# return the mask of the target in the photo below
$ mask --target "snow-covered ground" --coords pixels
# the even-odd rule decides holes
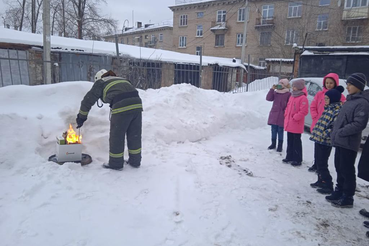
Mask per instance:
[[[139,91],[144,103],[143,122],[143,154],[142,167],[138,169],[127,167],[121,172],[100,168],[108,158],[109,108],[107,104],[101,109],[94,106],[83,128],[83,152],[92,155],[92,164],[83,167],[74,163],[66,163],[61,166],[46,160],[55,152],[55,137],[68,129],[69,122],[74,124],[81,100],[93,83],[83,82],[71,82],[52,85],[32,86],[9,86],[0,89],[0,246],[105,246],[198,245],[283,246],[322,245],[368,245],[362,218],[358,212],[361,208],[369,208],[369,198],[368,184],[358,180],[358,189],[353,209],[339,209],[331,206],[322,195],[310,188],[309,183],[316,181],[316,176],[306,170],[313,160],[313,145],[307,134],[303,134],[304,164],[297,168],[281,163],[284,154],[266,150],[270,142],[270,129],[266,123],[271,104],[265,101],[266,91],[232,94],[200,89],[184,84],[156,90]],[[330,162],[331,172],[335,176],[332,157]],[[247,175],[243,169],[251,171],[253,176]]]

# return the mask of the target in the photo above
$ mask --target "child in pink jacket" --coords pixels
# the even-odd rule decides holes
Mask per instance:
[[[325,100],[324,102],[325,94],[326,92],[339,86],[339,76],[335,73],[329,73],[324,77],[323,82],[323,90],[318,92],[311,103],[310,108],[311,118],[312,116],[312,123],[310,129],[311,133],[318,120],[321,116],[324,110]],[[315,172],[317,171],[317,167],[314,159],[314,164],[307,170],[311,172]],[[346,100],[345,96],[342,93],[340,102],[345,102]]]
[[[301,134],[303,133],[304,129],[305,116],[308,114],[309,106],[307,96],[307,92],[305,86],[305,81],[302,79],[297,79],[292,84],[292,92],[285,113],[284,127],[287,132],[287,153],[286,158],[282,160],[285,163],[291,163],[292,166],[300,166],[302,162],[302,149]]]

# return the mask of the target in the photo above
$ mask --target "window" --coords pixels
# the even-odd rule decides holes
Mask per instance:
[[[261,67],[266,67],[266,63],[265,58],[259,58],[259,64],[257,64]]]
[[[302,11],[302,3],[300,2],[291,2],[293,3],[289,3],[288,8],[288,17],[290,18],[297,17],[301,17]]]
[[[197,12],[197,18],[203,18],[204,14],[204,12]]]
[[[285,43],[287,45],[293,45],[294,43],[298,43],[298,32],[295,30],[287,30],[286,34],[286,38]]]
[[[217,12],[217,20],[218,24],[220,22],[225,22],[226,20],[226,11],[224,10],[220,10],[218,11]]]
[[[317,84],[313,82],[310,82],[310,84],[308,90],[308,94],[311,96],[315,96],[318,92],[322,90],[322,88]]]
[[[196,49],[196,53],[195,54],[199,56],[201,55],[202,47],[201,46],[197,46]]]
[[[351,8],[360,7],[364,7],[368,6],[368,0],[346,0],[345,8]]]
[[[326,6],[330,5],[330,0],[320,0],[319,2],[319,6]]]
[[[265,19],[273,19],[274,13],[274,5],[263,5],[262,8],[262,17],[263,21]]]
[[[219,34],[215,35],[215,47],[224,47],[225,35],[223,34]]]
[[[155,35],[151,35],[151,43],[154,43],[155,41]]]
[[[129,44],[129,38],[127,36],[127,44]]]
[[[245,20],[245,8],[240,8],[238,11],[238,16],[237,21],[240,22],[244,22]]]
[[[203,35],[203,25],[197,25],[196,37],[202,37]]]
[[[163,33],[159,34],[159,41],[162,42],[163,40],[163,34],[161,34]]]
[[[319,15],[318,18],[317,22],[317,26],[316,30],[328,30],[328,14],[321,14],[323,15]]]
[[[186,43],[187,37],[185,36],[180,36],[179,39],[179,48],[185,48],[186,47]]]
[[[238,33],[237,36],[237,41],[236,46],[242,46],[243,44],[243,34],[242,33]]]
[[[179,26],[187,26],[187,15],[181,15],[180,18]]]
[[[347,27],[346,32],[346,42],[353,42],[351,43],[361,42],[362,40],[362,27],[360,26],[350,26],[352,27]]]
[[[269,32],[261,32],[260,37],[260,45],[265,46],[271,45],[271,34],[273,33]]]

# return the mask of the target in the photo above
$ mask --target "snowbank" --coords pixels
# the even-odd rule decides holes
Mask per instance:
[[[101,168],[101,163],[108,160],[109,110],[108,104],[101,108],[93,107],[82,130],[84,152],[92,155],[93,161],[88,167],[68,162],[61,166],[46,160],[49,156],[55,153],[55,138],[68,128],[69,123],[74,123],[81,99],[92,86],[91,82],[70,82],[60,84],[36,86],[11,86],[0,88],[0,224],[1,245],[8,246],[50,245],[59,246],[184,245],[247,245],[254,246],[367,245],[358,210],[367,205],[368,189],[358,180],[360,192],[355,196],[355,209],[341,210],[333,207],[319,194],[309,187],[309,183],[316,181],[316,175],[307,172],[306,166],[312,163],[313,145],[306,134],[303,135],[304,165],[298,169],[280,162],[283,156],[273,151],[266,150],[270,140],[270,128],[265,124],[272,103],[264,101],[267,91],[233,94],[200,89],[184,84],[156,90],[139,91],[144,103],[143,122],[143,154],[142,167],[138,169],[127,167],[121,172]],[[254,177],[246,176],[244,169],[252,170]],[[331,172],[334,176],[332,159],[330,161]]]

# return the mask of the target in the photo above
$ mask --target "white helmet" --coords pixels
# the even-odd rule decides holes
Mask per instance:
[[[101,79],[104,74],[108,72],[106,69],[102,69],[96,73],[95,76],[94,80],[95,82],[100,79]]]

